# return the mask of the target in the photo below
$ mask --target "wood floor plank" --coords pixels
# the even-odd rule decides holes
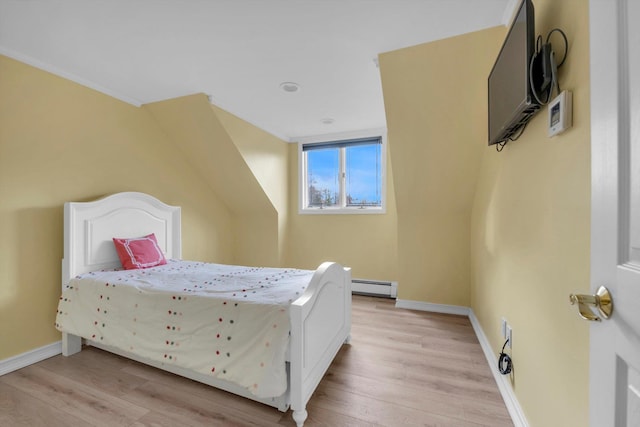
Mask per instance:
[[[82,420],[70,414],[44,402],[10,385],[0,382],[0,426],[23,427],[63,427],[83,424]]]
[[[243,399],[230,393],[193,381],[178,376],[174,376],[171,381],[171,393],[173,394],[197,398],[209,405],[213,402],[216,406],[225,408],[227,412],[242,414],[247,418],[249,422],[276,423],[282,418],[282,413],[275,410],[271,407],[258,403],[248,399]],[[146,378],[152,384],[167,384],[166,373],[160,370],[141,364],[137,364],[123,369],[125,372]],[[143,393],[146,387],[142,387],[138,394]]]
[[[351,343],[342,347],[308,404],[309,417],[305,423],[306,427],[376,426],[509,427],[513,426],[468,317],[416,311],[396,308],[393,300],[354,295],[353,303]],[[0,377],[0,426],[55,426],[73,427],[86,425],[142,427],[258,426],[295,427],[291,414],[228,393],[94,348],[87,348],[70,358],[58,356]]]
[[[223,392],[194,382],[187,384],[188,380],[183,381],[174,381],[170,384],[151,382],[133,390],[122,398],[138,405],[148,408],[154,412],[164,414],[171,419],[175,419],[194,427],[211,425],[212,422],[231,426],[276,426],[281,417],[279,412],[267,406]],[[232,401],[239,402],[239,405],[229,405]],[[237,406],[244,406],[244,410],[238,409]],[[197,392],[199,388],[202,392]]]
[[[401,385],[372,380],[367,378],[341,375],[339,379],[335,376],[329,375],[319,388],[318,393],[329,397],[334,400],[339,400],[346,403],[359,401],[372,402],[379,406],[404,407],[425,413],[417,418],[417,422],[431,414],[457,419],[463,410],[463,406],[460,401],[445,395],[410,387],[405,387]]]
[[[385,364],[378,365],[364,361],[356,362],[350,363],[346,362],[332,367],[329,372],[335,374],[333,378],[339,381],[342,377],[346,378],[350,375],[355,375],[373,382],[381,382],[403,386],[411,386],[419,389],[435,391],[445,394],[457,396],[459,398],[482,399],[494,399],[499,397],[493,378],[482,375],[461,375],[456,372],[452,374],[434,369],[424,369],[404,366],[390,367]]]
[[[69,413],[82,420],[86,425],[101,426],[127,426],[150,411],[149,410],[118,398],[98,388],[88,386],[38,366],[33,365],[3,376],[0,380],[50,405]]]
[[[353,416],[353,413],[345,414],[338,412],[333,408],[325,409],[320,402],[314,403],[310,402],[307,408],[309,415],[303,426],[307,427],[337,427],[341,426],[356,427],[384,427],[380,424],[365,421]],[[283,416],[280,425],[288,427],[296,427],[290,412]]]
[[[171,426],[178,423],[192,427],[202,427],[214,425],[223,425],[232,427],[243,426],[253,426],[270,425],[266,422],[262,423],[250,414],[242,414],[220,405],[214,400],[203,399],[199,396],[185,395],[181,393],[176,393],[172,386],[155,383],[148,383],[144,386],[136,389],[126,396],[126,399],[139,405],[147,407],[155,413],[163,415]]]
[[[40,367],[90,387],[95,387],[115,396],[123,395],[147,382],[145,378],[133,375],[123,370],[128,367],[137,365],[130,360],[117,356],[105,358],[103,352],[93,351],[84,351],[68,357],[54,357],[39,363]]]
[[[360,420],[370,425],[393,426],[436,426],[479,427],[480,424],[469,422],[455,416],[442,416],[430,410],[423,411],[400,403],[400,397],[392,402],[369,398],[363,399],[357,397],[353,394],[344,394],[336,393],[334,389],[327,387],[318,390],[314,398],[313,407],[319,406],[331,411],[347,415],[352,414]]]

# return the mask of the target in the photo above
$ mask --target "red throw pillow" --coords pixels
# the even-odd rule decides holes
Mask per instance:
[[[123,267],[126,269],[139,269],[152,267],[166,264],[166,260],[162,251],[158,245],[155,235],[153,233],[146,236],[135,238],[113,238],[114,245]]]

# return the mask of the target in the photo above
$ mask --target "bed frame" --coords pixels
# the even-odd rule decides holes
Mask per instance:
[[[277,408],[284,413],[291,407],[296,425],[301,427],[307,417],[306,404],[342,345],[349,342],[351,325],[351,271],[335,263],[325,262],[315,272],[305,292],[290,307],[291,336],[288,352],[288,389],[282,396],[265,399],[258,398],[245,389],[232,383],[181,368],[149,360],[128,352],[103,345],[87,339],[66,333],[62,335],[63,355],[68,356],[80,352],[83,344],[91,345],[117,354],[212,386]],[[75,276],[91,271],[119,267],[120,263],[112,242],[113,237],[136,237],[154,233],[167,258],[181,259],[181,207],[170,206],[147,194],[134,192],[117,193],[93,202],[67,202],[64,207],[64,257],[62,261],[62,288]]]

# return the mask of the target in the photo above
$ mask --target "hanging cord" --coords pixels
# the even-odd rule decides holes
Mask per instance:
[[[504,352],[506,345],[509,341],[508,338],[504,344],[498,359],[498,369],[501,374],[506,375],[512,372],[512,361],[509,355]]]
[[[560,68],[564,63],[567,57],[568,51],[568,41],[566,35],[562,30],[558,28],[555,28],[549,32],[546,39],[546,43],[549,43],[551,35],[555,32],[559,32],[561,35],[564,41],[564,53],[563,58],[557,66],[557,68]]]
[[[530,61],[529,66],[529,82],[532,94],[536,100],[540,105],[544,105],[548,102],[548,98],[543,102],[540,98],[541,95],[539,95],[534,84],[533,74],[533,68],[535,61],[540,54],[541,48],[542,37],[538,36],[536,40],[536,49]]]
[[[568,53],[568,41],[565,33],[560,28],[553,28],[547,35],[544,47],[548,45],[551,76],[551,81],[548,89],[543,93],[538,93],[534,84],[533,77],[533,71],[534,63],[538,56],[541,55],[544,50],[542,44],[542,37],[538,36],[536,40],[536,50],[530,61],[529,68],[529,81],[532,93],[537,102],[541,105],[546,105],[551,101],[554,88],[557,94],[561,92],[557,74],[557,70],[565,63]],[[564,54],[562,60],[556,65],[555,54],[550,43],[550,39],[553,33],[557,32],[562,36],[564,43]]]
[[[516,141],[524,132],[528,124],[528,122],[521,126],[521,127],[517,135],[513,135],[508,137],[507,139],[503,140],[496,144],[496,150],[497,152],[501,152],[506,144],[510,141]]]

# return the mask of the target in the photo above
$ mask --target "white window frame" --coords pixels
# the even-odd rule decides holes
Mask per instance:
[[[387,159],[386,150],[387,142],[386,129],[373,129],[364,131],[332,134],[304,138],[298,139],[298,176],[299,198],[299,214],[316,214],[320,215],[343,214],[382,214],[386,213],[386,191],[387,173],[386,169]],[[363,138],[380,138],[381,142],[381,207],[366,206],[364,207],[357,206],[347,207],[345,191],[341,191],[340,207],[308,207],[307,198],[307,178],[306,159],[303,150],[303,145],[318,143],[326,143],[353,140]],[[341,176],[341,190],[344,190],[346,176]],[[344,157],[344,150],[341,150],[341,156]],[[341,158],[341,163],[344,164],[344,158]]]

